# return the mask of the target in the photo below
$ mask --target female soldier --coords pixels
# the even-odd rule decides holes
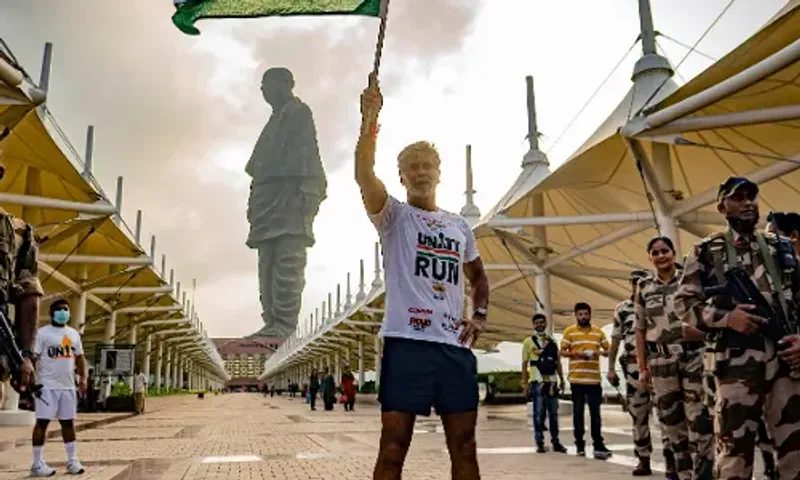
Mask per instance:
[[[664,427],[673,449],[678,477],[682,480],[711,480],[713,471],[713,426],[708,410],[703,402],[703,360],[704,346],[702,333],[692,327],[684,325],[674,312],[674,298],[677,291],[680,275],[675,260],[676,253],[672,239],[660,235],[650,240],[647,246],[649,258],[654,267],[654,274],[639,280],[634,300],[637,352],[641,383],[645,385],[651,381],[657,398],[658,417],[664,422]],[[697,448],[695,452],[690,452],[690,445]]]

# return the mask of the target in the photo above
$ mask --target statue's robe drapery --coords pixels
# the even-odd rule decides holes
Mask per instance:
[[[247,214],[251,229],[246,244],[251,248],[258,248],[261,243],[285,235],[302,236],[310,247],[314,242],[312,223],[321,202],[325,198],[327,185],[325,173],[320,157],[315,126],[312,113],[309,107],[298,99],[294,98],[272,115],[262,132],[245,170],[253,178],[252,182]]]

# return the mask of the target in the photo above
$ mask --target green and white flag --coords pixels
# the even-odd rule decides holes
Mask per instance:
[[[197,20],[213,18],[247,18],[277,16],[320,15],[356,15],[376,17],[382,17],[382,0],[173,0],[177,10],[172,18],[174,24],[183,32],[190,35],[199,35],[199,30],[193,25]]]

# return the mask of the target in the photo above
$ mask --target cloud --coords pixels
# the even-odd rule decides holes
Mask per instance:
[[[157,253],[167,252],[168,264],[186,284],[195,276],[200,284],[215,285],[214,292],[198,298],[198,310],[238,297],[245,277],[253,282],[246,295],[257,295],[255,254],[244,246],[248,228],[245,215],[249,178],[242,172],[250,151],[270,113],[258,90],[261,74],[269,66],[286,65],[296,75],[296,93],[312,108],[316,120],[321,151],[328,176],[350,164],[358,125],[358,98],[371,68],[378,22],[370,18],[287,18],[211,21],[202,22],[200,37],[185,37],[171,23],[172,3],[166,0],[124,3],[90,0],[79,3],[44,0],[35,2],[16,2],[3,7],[0,31],[25,68],[36,78],[43,42],[54,42],[54,60],[48,105],[78,150],[82,152],[85,125],[96,124],[95,175],[103,186],[113,186],[117,175],[125,176],[124,217],[132,221],[138,208],[144,211],[144,233],[157,235]],[[459,52],[479,12],[480,0],[406,0],[392,4],[382,68],[382,84],[388,97],[401,92],[405,85],[427,78],[438,65]],[[214,307],[214,318],[203,315],[212,332],[223,334],[230,315],[245,316],[257,325],[260,310]],[[324,270],[326,266],[309,264],[308,272]]]

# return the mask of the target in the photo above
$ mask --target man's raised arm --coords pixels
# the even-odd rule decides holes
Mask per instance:
[[[387,204],[388,196],[386,188],[382,181],[377,178],[374,169],[377,131],[378,127],[378,115],[382,106],[382,97],[377,79],[374,75],[370,75],[369,84],[361,97],[361,105],[362,121],[360,135],[356,148],[355,157],[355,177],[362,194],[362,199],[368,214],[373,215],[379,214]]]

